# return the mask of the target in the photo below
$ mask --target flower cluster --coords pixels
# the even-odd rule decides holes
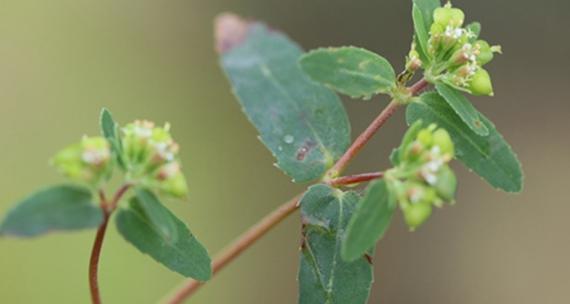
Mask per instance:
[[[62,150],[52,160],[52,164],[63,174],[72,180],[85,183],[96,186],[109,177],[112,170],[112,165],[111,150],[109,142],[104,137],[88,137],[84,136],[81,141]]]
[[[430,29],[427,54],[431,61],[427,74],[437,77],[451,86],[475,95],[493,95],[493,89],[489,73],[482,67],[493,59],[495,53],[501,53],[501,46],[490,46],[485,40],[478,40],[478,34],[469,27],[463,28],[465,16],[462,10],[455,8],[448,2],[445,6],[435,9],[433,15],[433,23]]]
[[[170,134],[170,127],[167,123],[164,127],[156,127],[154,123],[147,121],[136,121],[122,128],[122,138],[123,160],[127,168],[128,178],[145,186],[158,189],[163,192],[178,197],[182,197],[186,196],[188,191],[185,178],[181,171],[181,167],[178,157],[179,147]]]
[[[178,158],[179,146],[172,138],[168,123],[163,127],[157,127],[150,121],[135,121],[122,128],[119,141],[103,137],[84,137],[81,142],[70,146],[64,149],[53,158],[52,163],[60,172],[72,180],[90,185],[95,188],[100,187],[102,183],[110,178],[116,159],[125,171],[127,182],[133,184],[157,190],[175,197],[183,198],[187,196],[188,189],[185,178],[181,170],[180,162]]]
[[[394,193],[404,214],[405,219],[412,231],[427,220],[431,214],[433,206],[442,207],[445,202],[453,202],[457,182],[454,174],[448,164],[454,158],[454,146],[447,131],[433,124],[420,130],[417,126],[410,128],[406,136],[409,140],[404,142],[400,148],[400,155],[399,164],[387,173],[387,181],[392,193]]]

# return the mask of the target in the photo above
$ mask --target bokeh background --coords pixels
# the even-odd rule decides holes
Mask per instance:
[[[306,49],[322,46],[358,45],[381,53],[401,69],[403,55],[407,52],[412,31],[410,1],[392,0],[341,1],[213,0],[97,0],[0,0],[0,214],[4,215],[13,203],[40,186],[63,181],[46,162],[60,147],[77,140],[84,134],[97,134],[99,108],[109,107],[117,120],[124,123],[139,118],[172,122],[174,135],[182,145],[182,158],[192,191],[190,202],[168,202],[169,206],[186,221],[213,254],[270,210],[303,189],[273,167],[271,155],[256,138],[256,133],[240,111],[221,72],[213,49],[212,22],[215,15],[226,10],[265,21],[289,34]],[[409,234],[399,215],[380,246],[375,260],[376,278],[371,303],[568,303],[570,242],[568,220],[570,212],[569,72],[570,64],[570,2],[565,0],[484,0],[478,1],[454,0],[454,4],[465,9],[469,21],[477,20],[483,23],[483,38],[502,44],[505,54],[490,64],[496,90],[496,98],[472,98],[478,108],[492,119],[517,152],[526,172],[525,191],[520,195],[509,195],[494,190],[459,165],[460,185],[457,205],[435,212],[430,221],[417,232]],[[32,240],[0,239],[0,303],[88,303],[87,264],[94,230],[70,234],[56,234]],[[277,228],[207,285],[189,302],[213,304],[232,303],[296,303],[296,273],[300,226],[297,213]],[[100,273],[102,294],[106,303],[154,303],[182,279],[124,242],[112,226],[103,250]],[[353,172],[388,166],[386,155],[399,141],[405,129],[402,111],[385,127],[350,168]],[[368,102],[345,100],[356,136],[388,101],[381,97]]]

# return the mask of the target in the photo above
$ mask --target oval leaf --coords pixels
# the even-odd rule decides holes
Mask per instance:
[[[522,191],[523,175],[519,161],[509,145],[498,132],[493,124],[481,114],[480,119],[489,131],[489,136],[483,137],[478,135],[468,128],[455,112],[440,95],[434,92],[421,95],[421,102],[408,105],[406,116],[408,124],[420,119],[427,123],[435,123],[448,131],[455,145],[457,158],[493,186],[508,192],[518,192]]]
[[[346,150],[350,142],[350,127],[346,112],[338,97],[332,91],[310,80],[301,70],[298,63],[303,50],[281,33],[271,30],[259,23],[248,23],[232,15],[224,15],[217,20],[218,50],[221,54],[221,64],[229,79],[245,113],[260,133],[260,138],[277,159],[277,166],[298,182],[310,181],[320,177]]]
[[[477,134],[481,136],[485,136],[489,135],[489,129],[481,122],[480,114],[471,103],[463,94],[463,93],[443,83],[436,84],[436,88],[439,93],[447,102],[456,113],[465,123],[472,130]]]
[[[54,231],[67,231],[99,227],[103,220],[103,211],[92,203],[92,194],[89,189],[72,185],[60,185],[44,189],[35,193],[18,203],[8,214],[4,220],[0,225],[0,234],[21,237],[31,237]]]
[[[366,256],[353,262],[345,262],[340,255],[343,233],[358,201],[358,196],[353,192],[343,192],[325,185],[317,185],[310,188],[301,199],[301,214],[303,222],[303,243],[300,258],[300,267],[298,276],[299,286],[299,303],[304,304],[343,303],[360,304],[366,303],[369,296],[371,284],[373,280],[372,266]]]
[[[380,180],[372,183],[368,187],[366,193],[359,203],[355,214],[351,217],[342,246],[342,256],[345,261],[353,261],[362,258],[369,250],[375,246],[376,242],[380,240],[391,223],[391,219],[396,206],[394,197],[389,192],[384,181]]]
[[[161,234],[162,237],[172,243],[176,241],[178,236],[175,222],[171,216],[171,214],[162,204],[154,193],[149,190],[141,188],[137,188],[135,191],[139,205],[147,216],[151,224],[155,227],[157,232]]]
[[[429,62],[429,58],[427,55],[429,34],[431,26],[433,22],[433,11],[437,8],[441,6],[440,0],[413,0],[414,5],[413,6],[412,14],[414,25],[415,34],[416,42],[419,47],[417,49],[421,56],[422,61]]]
[[[119,126],[114,120],[109,110],[103,107],[100,114],[100,125],[101,133],[109,142],[111,146],[112,151],[117,162],[122,169],[126,168],[122,159],[122,149],[121,142],[119,136]]]
[[[302,56],[300,62],[302,68],[312,79],[325,85],[330,88],[339,92],[355,98],[369,98],[373,95],[380,93],[385,93],[390,92],[395,85],[396,76],[394,70],[388,61],[384,58],[372,52],[361,48],[351,47],[341,47],[337,48],[326,48],[314,50]]]
[[[116,223],[118,230],[123,237],[142,252],[149,255],[154,259],[168,268],[187,277],[191,277],[200,281],[207,281],[211,276],[211,261],[206,250],[191,233],[185,224],[181,221],[160,203],[154,204],[153,202],[152,211],[160,213],[160,216],[154,215],[155,219],[160,218],[161,221],[167,222],[166,226],[175,228],[176,238],[168,237],[162,229],[158,227],[152,222],[151,217],[139,199],[135,196],[130,202],[128,208],[119,210],[116,219]]]

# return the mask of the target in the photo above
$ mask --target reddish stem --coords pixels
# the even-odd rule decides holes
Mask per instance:
[[[390,103],[375,119],[357,138],[349,148],[333,167],[328,171],[327,176],[331,177],[335,177],[341,174],[349,163],[361,150],[375,134],[396,111],[400,105],[399,101],[393,100]],[[410,94],[414,95],[426,88],[429,83],[424,79],[422,79],[409,88]]]
[[[299,194],[259,221],[259,222],[237,238],[234,242],[215,257],[212,267],[213,275],[217,273],[232,261],[275,226],[291,214],[298,208],[298,204],[301,194]],[[192,279],[188,279],[172,295],[166,302],[170,304],[176,304],[181,303],[188,297],[201,287],[203,283]]]
[[[125,184],[116,192],[111,202],[108,202],[104,192],[100,190],[99,193],[100,201],[100,205],[103,212],[103,221],[97,231],[93,245],[89,265],[89,281],[92,303],[97,304],[101,304],[101,299],[98,282],[98,268],[101,251],[106,231],[110,217],[122,197],[128,190],[131,186],[131,184]]]
[[[381,178],[384,176],[384,172],[373,172],[369,173],[365,173],[347,176],[340,177],[329,181],[329,185],[333,186],[334,187],[346,185],[350,185],[362,183]]]
[[[212,267],[214,275],[233,260],[284,219],[298,208],[298,201],[302,195],[298,195],[278,208],[236,239],[232,244],[221,252],[214,260]],[[398,103],[392,101],[361,135],[358,137],[352,145],[336,164],[328,171],[327,176],[334,177],[342,172],[346,166],[358,153],[362,148],[394,112],[398,107]],[[165,302],[171,304],[180,304],[187,298],[193,295],[204,283],[190,279],[180,285]],[[333,178],[327,182],[331,185],[347,185],[371,180],[383,177],[383,173],[380,172],[376,173],[369,173],[337,178]],[[412,95],[417,94],[428,86],[428,82],[422,79],[410,87],[409,90]]]

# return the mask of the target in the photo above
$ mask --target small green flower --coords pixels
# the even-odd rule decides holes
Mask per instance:
[[[51,162],[57,169],[61,173],[72,180],[89,184],[93,186],[97,186],[104,180],[110,177],[112,169],[112,162],[110,146],[109,142],[104,137],[83,137],[80,143],[74,144],[64,149],[55,155]]]
[[[142,184],[149,187],[157,189],[167,194],[177,197],[185,197],[188,191],[185,178],[180,169],[181,166],[178,158],[179,148],[178,144],[174,141],[170,133],[170,125],[167,124],[163,127],[156,127],[154,123],[149,121],[136,121],[125,126],[122,130],[122,144],[124,152],[124,158],[127,168],[128,176],[133,182]]]
[[[442,207],[445,202],[453,202],[457,182],[455,176],[448,163],[452,160],[455,154],[454,144],[449,134],[445,129],[438,128],[434,123],[422,129],[420,121],[418,126],[414,125],[409,130],[400,148],[404,151],[399,160],[398,166],[386,172],[386,178],[389,188],[398,200],[405,219],[410,228],[414,230],[428,219],[432,211],[432,207]]]
[[[478,40],[474,42],[476,35],[471,29],[462,27],[466,16],[461,9],[455,8],[448,2],[445,6],[434,10],[433,15],[434,21],[431,26],[429,35],[427,55],[431,58],[426,67],[424,65],[426,78],[431,82],[443,82],[457,89],[476,95],[493,95],[492,85],[488,73],[481,68],[493,59],[495,53],[501,53],[501,46],[490,46],[485,40]]]

